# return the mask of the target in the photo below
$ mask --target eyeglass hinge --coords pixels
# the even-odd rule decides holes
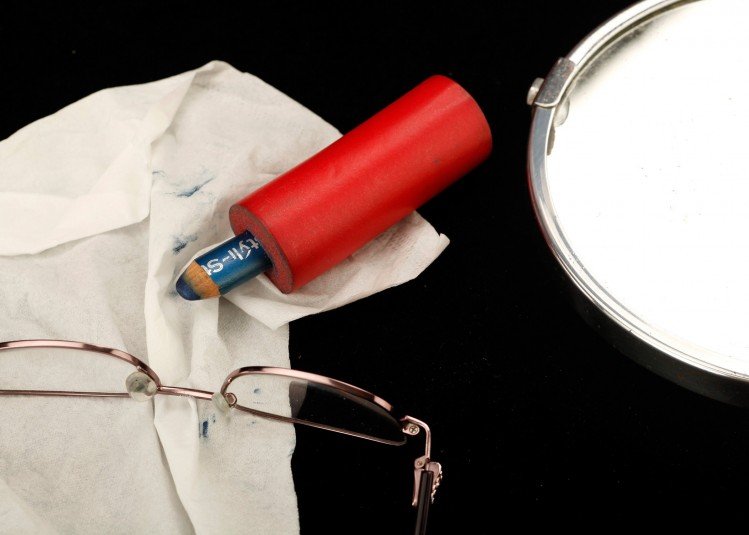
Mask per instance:
[[[440,464],[431,460],[426,456],[421,456],[414,461],[414,490],[412,502],[412,506],[416,507],[418,505],[421,492],[422,473],[427,472],[432,472],[432,480],[431,490],[429,493],[430,499],[433,503],[437,489],[441,483],[442,477],[442,468]]]

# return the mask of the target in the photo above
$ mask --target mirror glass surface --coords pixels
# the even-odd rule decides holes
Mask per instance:
[[[646,336],[682,354],[697,365],[749,377],[749,153],[746,121],[749,116],[749,3],[745,0],[704,0],[680,4],[626,32],[581,71],[557,108],[553,135],[546,148],[546,185],[549,205],[560,239],[575,258],[576,267],[591,281],[592,288],[615,314],[621,314]]]

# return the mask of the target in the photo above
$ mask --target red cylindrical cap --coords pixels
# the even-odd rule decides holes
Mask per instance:
[[[266,274],[283,293],[290,293],[342,261],[369,241],[413,211],[486,159],[492,148],[491,130],[477,102],[459,85],[446,76],[436,75],[429,78],[388,106],[322,150],[252,193],[231,207],[228,215],[234,234],[250,231],[262,245],[274,265]]]

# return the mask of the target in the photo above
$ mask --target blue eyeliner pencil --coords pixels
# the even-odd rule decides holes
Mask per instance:
[[[224,242],[192,261],[177,282],[176,287],[177,292],[184,298],[191,301],[206,298],[218,297],[234,288],[238,285],[264,272],[271,267],[271,262],[264,250],[250,232],[246,231]]]

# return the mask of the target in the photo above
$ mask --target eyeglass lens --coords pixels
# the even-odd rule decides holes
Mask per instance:
[[[126,378],[136,370],[132,364],[112,356],[92,351],[58,347],[19,347],[0,350],[0,390],[52,391],[91,393],[108,393],[127,396]]]
[[[366,437],[401,444],[405,442],[401,424],[393,415],[375,403],[359,396],[321,383],[269,373],[251,373],[237,377],[226,391],[237,397],[236,409],[277,415],[341,432],[349,432]]]

